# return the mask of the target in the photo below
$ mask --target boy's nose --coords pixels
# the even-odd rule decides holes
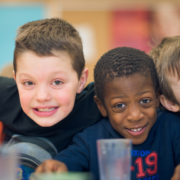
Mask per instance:
[[[48,88],[43,87],[39,87],[37,90],[36,95],[36,99],[37,101],[42,102],[51,100],[51,96],[47,89]]]
[[[139,106],[138,105],[134,105],[130,108],[129,109],[128,116],[128,120],[131,121],[138,121],[142,119],[144,115],[143,114]]]

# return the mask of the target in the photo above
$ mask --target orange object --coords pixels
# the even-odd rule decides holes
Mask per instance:
[[[2,144],[4,139],[5,135],[3,132],[3,124],[4,123],[0,122],[0,144]]]

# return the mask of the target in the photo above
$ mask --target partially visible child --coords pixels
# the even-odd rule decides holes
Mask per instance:
[[[151,50],[149,54],[153,59],[156,67],[159,79],[160,87],[160,101],[163,107],[170,111],[175,112],[179,112],[180,110],[180,36],[177,36],[173,37],[168,37],[164,38],[160,44],[156,47]],[[176,114],[179,115],[179,114],[180,113]]]
[[[131,180],[152,180],[157,179],[169,180],[173,175],[174,169],[180,162],[180,123],[179,118],[171,113],[164,111],[159,112],[157,117],[156,109],[159,105],[158,92],[159,87],[157,73],[153,61],[148,55],[141,51],[136,49],[126,47],[122,47],[111,50],[102,56],[95,66],[94,74],[96,95],[94,98],[102,115],[104,118],[98,123],[87,128],[83,131],[74,136],[72,145],[60,153],[54,158],[57,160],[47,160],[38,167],[36,171],[37,173],[57,171],[91,171],[95,176],[95,180],[99,180],[99,175],[97,155],[97,148],[96,141],[99,139],[122,138],[132,139],[133,145],[131,153],[132,158],[131,175]],[[178,174],[176,170],[175,176]]]
[[[73,26],[64,20],[55,18],[30,22],[25,24],[18,29],[15,46],[13,63],[14,67],[14,80],[8,78],[0,77],[0,120],[4,125],[5,141],[17,148],[22,155],[22,165],[23,179],[27,180],[37,165],[41,163],[46,159],[53,158],[59,152],[67,147],[71,142],[73,135],[96,122],[101,118],[99,111],[93,99],[94,93],[94,84],[90,84],[84,90],[88,75],[88,70],[85,65],[82,42],[78,32]]]

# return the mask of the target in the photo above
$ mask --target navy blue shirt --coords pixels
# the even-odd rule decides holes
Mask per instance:
[[[175,168],[180,162],[180,118],[176,116],[171,113],[164,111],[158,111],[158,116],[156,121],[150,132],[146,141],[139,145],[133,145],[131,152],[132,159],[131,172],[131,180],[169,180],[172,176]],[[88,171],[92,172],[95,176],[95,180],[99,179],[98,163],[97,156],[97,147],[96,142],[98,139],[123,138],[122,136],[113,129],[108,119],[104,118],[99,122],[87,128],[83,131],[74,136],[72,145],[71,145],[56,156],[55,159],[64,162],[67,166],[70,171]]]

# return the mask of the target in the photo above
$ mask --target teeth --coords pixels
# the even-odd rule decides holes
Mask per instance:
[[[46,108],[44,109],[37,109],[38,111],[43,112],[48,112],[54,110],[56,108]]]
[[[142,130],[142,126],[141,128],[133,129],[129,129],[132,131],[136,132]]]

